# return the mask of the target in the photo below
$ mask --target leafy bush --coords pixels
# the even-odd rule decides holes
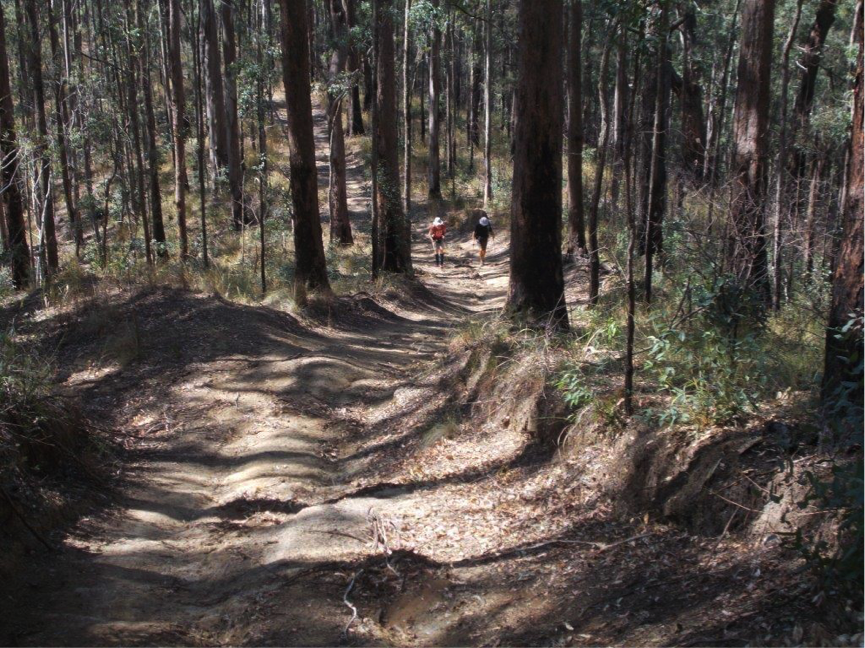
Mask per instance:
[[[554,385],[562,394],[563,400],[568,407],[573,410],[579,410],[590,404],[594,397],[592,389],[587,385],[584,373],[580,367],[576,365],[566,365],[558,375],[554,381]]]
[[[0,266],[0,299],[1,299],[10,295],[14,292],[14,288],[11,273],[7,265],[5,264],[6,260],[2,254],[0,254],[0,263],[4,264]]]
[[[702,426],[729,422],[757,408],[757,401],[767,386],[767,354],[763,342],[764,329],[753,316],[758,307],[753,296],[737,288],[735,282],[724,280],[716,284],[697,288],[690,296],[689,316],[674,317],[672,325],[657,316],[654,321],[655,333],[647,337],[650,346],[644,368],[654,375],[661,388],[673,396],[668,408],[652,414],[662,424],[688,422]]]

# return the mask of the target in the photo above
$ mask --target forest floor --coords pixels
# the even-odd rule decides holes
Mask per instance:
[[[362,294],[314,304],[303,317],[168,287],[113,294],[73,318],[43,318],[38,325],[59,354],[60,382],[92,417],[124,439],[111,503],[81,518],[63,539],[60,553],[31,553],[28,568],[4,584],[2,643],[31,645],[250,644],[318,645],[357,644],[425,645],[780,644],[802,635],[803,594],[778,544],[691,535],[680,528],[615,516],[563,460],[535,460],[526,450],[530,442],[520,430],[476,430],[457,439],[447,425],[454,404],[445,378],[451,338],[468,320],[481,321],[502,307],[507,285],[506,237],[492,241],[488,265],[479,269],[469,236],[456,234],[449,245],[447,267],[435,269],[422,224],[414,232],[414,258],[419,281],[375,298]],[[133,331],[134,360],[123,364],[104,360],[105,334],[120,330]],[[349,167],[352,215],[365,214],[362,167],[354,157]]]

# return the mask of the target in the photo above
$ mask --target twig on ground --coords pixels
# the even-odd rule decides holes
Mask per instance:
[[[710,493],[730,504],[742,509],[759,515],[762,511],[748,507],[727,498],[714,491],[710,491]]]
[[[354,586],[356,580],[365,570],[361,569],[354,574],[344,594],[343,599],[344,604],[352,610],[352,616],[343,631],[343,639],[347,639],[349,630],[358,615],[356,606],[351,603],[348,598],[349,595]]]

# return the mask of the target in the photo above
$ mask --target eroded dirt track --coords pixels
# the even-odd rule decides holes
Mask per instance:
[[[55,327],[62,382],[90,414],[125,440],[113,503],[77,523],[56,555],[34,554],[17,587],[4,598],[0,643],[31,645],[337,645],[465,645],[740,644],[762,637],[782,636],[802,614],[800,592],[779,593],[786,569],[774,547],[745,547],[739,540],[695,537],[676,527],[618,517],[581,467],[592,457],[554,459],[554,445],[540,453],[530,432],[502,420],[472,419],[454,392],[465,387],[463,367],[450,356],[449,337],[468,319],[482,319],[502,307],[507,283],[506,242],[494,240],[486,268],[478,268],[468,236],[455,234],[449,243],[447,268],[435,269],[420,221],[416,224],[414,257],[419,283],[375,297],[360,294],[317,305],[305,321],[263,306],[243,306],[211,296],[164,288],[124,295]],[[136,359],[123,365],[104,361],[105,338],[133,336]],[[354,219],[363,219],[367,190],[358,160],[351,159],[350,206]],[[321,119],[318,115],[319,171],[325,177]],[[516,391],[499,397],[518,403],[522,393]],[[492,397],[477,392],[472,405]],[[575,285],[568,303],[578,303]]]
[[[38,625],[26,609],[19,610],[14,639],[30,644],[253,643],[267,639],[300,644],[338,642],[349,611],[339,595],[301,587],[277,625],[255,615],[268,598],[311,570],[334,575],[340,568],[383,554],[371,539],[377,517],[388,522],[396,510],[415,507],[385,490],[381,495],[353,495],[352,475],[364,471],[386,447],[351,454],[354,430],[385,414],[397,391],[411,384],[418,365],[445,351],[451,327],[468,313],[465,308],[420,288],[415,302],[388,309],[363,296],[333,302],[322,326],[304,326],[289,315],[261,307],[240,306],[209,297],[165,289],[142,293],[112,309],[111,319],[135,318],[142,359],[121,369],[97,369],[91,362],[99,347],[96,341],[67,347],[65,384],[78,393],[87,407],[110,420],[129,438],[131,466],[126,471],[118,505],[102,516],[82,522],[67,542],[63,557],[33,579],[33,592],[43,592]],[[456,283],[474,273],[467,267],[448,269],[449,278],[433,275],[430,284],[448,282],[451,290],[462,290]],[[494,288],[473,294],[484,307],[494,308],[501,298]],[[494,287],[503,269],[500,261],[484,270]],[[438,272],[420,263],[422,275]]]

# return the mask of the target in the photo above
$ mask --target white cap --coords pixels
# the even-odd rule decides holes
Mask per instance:
[[[481,217],[479,223],[481,226],[485,226],[489,225],[489,221],[487,217],[483,216],[485,217]]]
[[[441,218],[440,217],[436,217],[433,222],[434,225],[438,226],[443,224],[443,222]]]

